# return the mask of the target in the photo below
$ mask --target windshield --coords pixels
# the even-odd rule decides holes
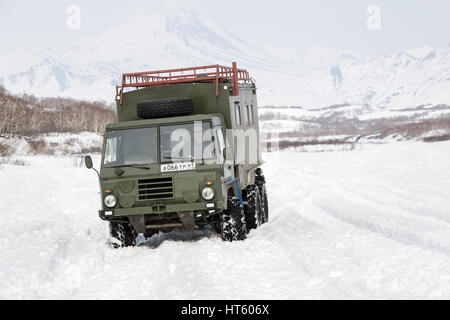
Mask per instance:
[[[215,152],[210,121],[206,122],[196,121],[197,122],[165,126],[160,127],[160,136],[161,163],[170,162],[213,159],[215,156]]]
[[[110,167],[127,166],[132,165],[157,163],[158,147],[158,139],[157,134],[158,130],[155,126],[154,128],[144,128],[124,130],[108,131],[104,161],[104,167]]]
[[[162,163],[211,159],[215,158],[215,151],[210,122],[204,122],[198,121],[198,122],[156,127],[108,131],[104,159],[104,167],[110,168],[115,167]]]

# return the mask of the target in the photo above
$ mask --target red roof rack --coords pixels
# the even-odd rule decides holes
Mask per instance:
[[[229,67],[218,65],[214,65],[186,68],[154,71],[134,73],[126,73],[122,75],[122,86],[116,86],[116,96],[120,96],[120,105],[123,101],[123,92],[124,88],[131,87],[139,88],[142,87],[152,87],[170,84],[200,82],[212,82],[216,83],[216,96],[218,96],[219,92],[218,86],[220,81],[231,80],[233,84],[234,95],[239,95],[238,81],[248,82],[250,80],[249,73],[244,69],[237,69],[236,62],[233,62],[233,66]]]

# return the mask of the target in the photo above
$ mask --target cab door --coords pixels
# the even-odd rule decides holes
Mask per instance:
[[[223,176],[224,180],[228,180],[230,178],[234,178],[234,161],[233,157],[228,157],[228,159],[226,154],[224,154],[224,153],[226,149],[226,146],[229,151],[230,147],[226,144],[225,140],[222,127],[217,127],[215,128],[216,132],[220,160],[223,165]]]

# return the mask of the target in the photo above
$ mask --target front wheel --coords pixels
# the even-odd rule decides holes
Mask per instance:
[[[233,197],[228,200],[227,209],[221,213],[221,235],[223,241],[238,241],[245,240],[247,235],[246,221],[245,218],[244,211],[241,205],[239,198]]]
[[[136,246],[136,240],[137,234],[133,227],[130,223],[110,221],[110,225],[111,245],[115,248],[127,247]]]

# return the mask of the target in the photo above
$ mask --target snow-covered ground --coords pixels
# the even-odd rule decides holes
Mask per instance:
[[[376,107],[360,105],[345,105],[341,106],[336,106],[319,109],[309,109],[298,107],[260,107],[259,110],[261,116],[273,115],[269,118],[281,119],[280,121],[308,121],[337,116],[347,119],[356,119],[361,121],[385,119],[406,118],[421,120],[439,119],[450,115],[450,108],[446,105],[429,105],[406,109],[396,109],[385,107]]]
[[[103,139],[102,135],[91,132],[65,133],[51,132],[53,133],[48,133],[37,135],[31,138],[24,138],[14,137],[0,141],[11,147],[15,156],[20,156],[32,154],[35,152],[30,145],[30,141],[43,141],[45,146],[40,152],[47,152],[59,156],[73,154],[78,154],[91,153],[93,149],[101,150]]]
[[[412,139],[421,140],[425,138],[444,136],[450,134],[450,105],[429,105],[399,110],[383,107],[347,105],[311,110],[298,107],[259,107],[260,121],[260,128],[263,135],[271,134],[273,139],[275,135],[280,135],[285,140],[291,138],[297,141],[303,141],[312,139],[351,139],[380,140],[401,140]]]
[[[252,231],[245,242],[225,243],[209,229],[195,232],[177,231],[156,236],[142,243],[139,247],[114,250],[108,246],[108,225],[97,217],[99,202],[97,177],[94,172],[74,165],[77,161],[69,158],[43,157],[21,157],[28,166],[0,165],[0,298],[57,298],[68,299],[81,298],[208,299],[221,298],[226,299],[389,298],[450,298],[450,142],[428,144],[417,142],[399,142],[379,145],[367,145],[349,152],[305,153],[286,152],[265,154],[271,221],[257,230]]]

